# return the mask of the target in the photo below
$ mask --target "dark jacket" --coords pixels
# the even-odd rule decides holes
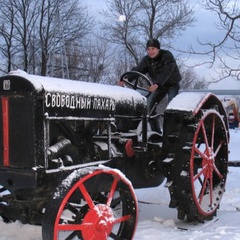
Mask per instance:
[[[138,65],[131,70],[140,72],[144,74],[148,74],[152,81],[152,82],[157,84],[161,87],[164,88],[168,88],[174,86],[179,86],[179,81],[181,80],[181,76],[177,65],[174,57],[170,51],[161,49],[159,53],[155,58],[150,58],[147,54]]]

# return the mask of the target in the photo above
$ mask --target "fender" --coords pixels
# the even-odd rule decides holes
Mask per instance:
[[[169,103],[167,107],[165,112],[185,111],[192,115],[193,117],[197,115],[199,113],[200,109],[210,109],[214,107],[217,107],[220,114],[223,118],[223,120],[228,131],[228,120],[226,112],[224,107],[222,103],[218,97],[212,93],[206,92],[183,92],[179,94]]]

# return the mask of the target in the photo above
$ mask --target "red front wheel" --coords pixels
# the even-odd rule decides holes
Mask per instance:
[[[97,240],[114,239],[132,239],[136,228],[138,210],[137,209],[137,199],[131,184],[120,172],[107,168],[88,168],[75,171],[66,178],[59,187],[52,198],[47,205],[44,217],[42,231],[44,240],[71,239]]]

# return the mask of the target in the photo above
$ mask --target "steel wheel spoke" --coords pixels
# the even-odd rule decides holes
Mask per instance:
[[[77,236],[77,232],[75,231],[73,232],[66,238],[63,240],[71,240],[73,239]]]
[[[215,130],[215,116],[214,114],[212,121],[212,129],[211,144],[211,149],[214,149],[214,144]]]
[[[208,153],[209,150],[209,142],[207,136],[206,130],[204,124],[202,124],[202,129],[205,145],[206,143],[206,149]]]
[[[195,181],[198,179],[200,179],[200,176],[203,175],[204,175],[204,170],[206,169],[206,165],[205,165],[198,174],[195,175],[193,179]]]
[[[215,172],[219,178],[220,179],[222,180],[223,178],[223,176],[219,171],[215,164],[213,166],[214,173]]]
[[[123,240],[123,239],[118,237],[117,235],[112,232],[111,232],[109,236],[113,239],[116,240]]]
[[[78,209],[74,207],[74,206],[69,203],[67,203],[67,209],[72,212],[72,213],[77,214],[78,210]]]
[[[206,154],[205,154],[197,148],[194,146],[194,151],[201,157],[205,159],[207,158]]]
[[[111,204],[114,194],[115,193],[118,181],[117,177],[116,179],[115,177],[111,187],[108,198],[106,205],[109,206],[111,206]]]
[[[114,224],[120,223],[125,221],[129,220],[131,216],[130,215],[126,215],[124,216],[123,216],[114,220]]]
[[[86,200],[88,205],[90,209],[92,209],[96,206],[95,205],[92,199],[87,190],[83,184],[79,184],[79,188],[83,195],[85,199]]]
[[[209,189],[210,193],[209,196],[209,204],[210,202],[209,206],[212,206],[213,202],[213,182],[212,169],[211,170],[210,183]]]
[[[58,226],[58,230],[63,231],[80,231],[85,229],[88,228],[92,227],[94,225],[91,223],[86,223],[88,224],[84,223],[86,224],[59,224]]]
[[[216,149],[214,153],[214,158],[215,158],[223,145],[223,141],[221,141]]]
[[[199,202],[201,205],[202,201],[205,191],[207,183],[207,178],[205,178],[203,183],[199,198]]]

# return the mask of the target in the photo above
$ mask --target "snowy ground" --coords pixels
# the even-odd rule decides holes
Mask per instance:
[[[142,190],[138,192],[138,197],[139,201],[145,201],[154,203],[156,204],[139,204],[139,221],[136,233],[134,239],[139,240],[160,240],[158,239],[165,240],[173,239],[182,240],[211,240],[215,239],[228,240],[240,240],[240,186],[239,182],[240,176],[240,168],[234,167],[230,167],[229,170],[227,187],[219,210],[216,218],[209,223],[199,224],[195,226],[191,226],[188,224],[183,224],[176,217],[177,210],[168,208],[169,199],[168,196],[168,191],[161,186],[157,189],[152,189]],[[179,230],[179,226],[180,226],[189,230]]]
[[[177,210],[168,208],[169,198],[168,190],[162,185],[156,188],[136,190],[139,202],[139,221],[134,240],[160,240],[158,239],[165,240],[173,239],[180,240],[212,240],[216,239],[227,240],[240,240],[240,181],[240,167],[229,167],[229,170],[226,189],[217,217],[211,223],[199,224],[196,226],[191,226],[191,230],[180,230],[176,227],[180,224],[176,217],[177,213]],[[18,222],[9,224],[6,224],[0,220],[0,240],[41,240],[41,227],[28,225],[24,225]],[[240,130],[231,130],[230,134],[231,138],[230,145],[230,160],[235,161],[240,160],[240,154],[238,146],[240,142]],[[183,227],[189,227],[189,224]]]

